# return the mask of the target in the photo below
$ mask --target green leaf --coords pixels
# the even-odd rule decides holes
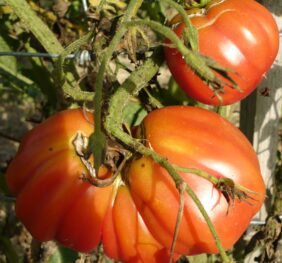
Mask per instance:
[[[72,250],[60,246],[55,252],[48,260],[46,263],[72,263],[76,261],[77,258],[78,260],[78,253]]]
[[[126,106],[123,112],[123,117],[124,123],[125,123],[130,127],[135,126],[140,124],[143,119],[147,114],[146,110],[143,107],[139,102],[135,101],[130,101]]]

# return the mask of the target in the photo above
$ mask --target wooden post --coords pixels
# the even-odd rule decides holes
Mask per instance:
[[[280,34],[280,49],[277,57],[271,69],[259,86],[257,90],[244,101],[241,104],[240,128],[246,135],[253,144],[258,156],[261,168],[261,171],[268,190],[268,198],[267,198],[264,206],[258,214],[257,213],[256,219],[264,221],[268,214],[267,211],[273,184],[273,174],[276,162],[277,148],[279,138],[278,134],[279,122],[282,116],[282,47],[281,43],[282,21],[282,1],[272,0],[262,0],[261,3],[271,11],[277,22]],[[267,93],[269,89],[269,96],[264,96],[263,94]]]

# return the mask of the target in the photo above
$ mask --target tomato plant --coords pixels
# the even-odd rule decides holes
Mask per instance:
[[[190,96],[196,100],[207,104],[216,105],[226,105],[234,103],[243,99],[254,90],[271,66],[278,52],[279,40],[279,35],[277,26],[270,12],[260,4],[253,0],[246,0],[243,5],[241,0],[227,0],[223,1],[211,1],[206,8],[196,12],[191,18],[191,22],[198,29],[199,43],[199,49],[200,53],[213,59],[227,69],[230,76],[239,86],[240,90],[230,88],[230,81],[226,80],[221,76],[220,77],[227,84],[216,96],[213,90],[198,76],[187,66],[180,53],[175,48],[165,47],[166,62],[173,76],[181,88]],[[178,14],[172,21],[172,24],[180,23],[175,29],[176,34],[181,37],[185,27]],[[166,40],[167,45],[170,42]]]
[[[145,119],[143,124],[144,140],[150,148],[167,158],[170,163],[177,166],[195,168],[202,170],[218,178],[223,178],[227,177],[257,193],[244,200],[229,200],[224,197],[223,193],[209,181],[194,174],[188,173],[181,173],[182,177],[198,196],[209,215],[222,242],[225,249],[230,249],[246,229],[251,219],[260,208],[264,200],[265,188],[256,155],[251,145],[245,137],[237,128],[215,113],[195,107],[173,106],[151,112]],[[129,170],[130,191],[144,221],[156,239],[166,246],[170,245],[179,204],[179,194],[173,181],[165,169],[147,157],[143,157],[134,161]],[[194,202],[186,194],[184,212],[175,251],[180,254],[214,253],[218,251],[210,231],[206,223]]]
[[[63,111],[51,117],[28,133],[22,142],[15,158],[11,163],[6,174],[7,181],[10,191],[17,197],[15,213],[35,238],[41,241],[54,240],[77,251],[90,252],[102,241],[106,255],[124,262],[168,262],[169,255],[179,204],[179,195],[174,183],[166,171],[151,159],[144,157],[134,159],[122,173],[112,184],[104,187],[97,187],[85,180],[88,172],[74,147],[74,139],[79,132],[88,137],[93,131],[93,123],[92,114],[77,109]],[[228,202],[220,190],[207,180],[190,173],[181,173],[182,177],[193,189],[199,197],[211,218],[226,249],[230,248],[247,227],[252,217],[260,207],[264,199],[265,190],[256,156],[251,146],[239,130],[215,113],[199,108],[175,106],[153,111],[144,119],[145,137],[148,145],[158,153],[166,157],[174,165],[201,169],[218,178],[227,177],[257,193],[250,198]],[[213,238],[197,207],[189,197],[185,196],[184,214],[174,256],[175,261],[180,254],[213,253],[217,252]],[[101,179],[110,178],[114,175],[108,167],[101,166],[97,177]],[[137,134],[143,129],[138,127]]]

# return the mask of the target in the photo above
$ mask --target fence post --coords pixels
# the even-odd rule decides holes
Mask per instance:
[[[257,90],[241,103],[240,127],[252,143],[257,153],[259,160],[262,174],[268,189],[268,196],[270,196],[273,184],[273,174],[277,158],[277,148],[279,137],[278,133],[279,125],[282,115],[282,47],[281,43],[282,21],[282,1],[270,0],[262,0],[261,3],[271,11],[275,18],[279,28],[280,36],[280,50],[274,64],[264,80],[262,81]],[[268,214],[268,204],[271,198],[266,198],[265,205],[257,215],[255,219],[264,220]]]

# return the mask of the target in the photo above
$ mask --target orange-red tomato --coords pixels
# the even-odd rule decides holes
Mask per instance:
[[[181,173],[182,177],[198,196],[210,217],[221,240],[225,249],[230,249],[246,229],[255,213],[259,210],[263,202],[265,194],[265,188],[256,155],[251,145],[246,138],[237,128],[215,113],[195,107],[175,106],[164,108],[151,112],[144,120],[145,141],[150,148],[167,158],[169,162],[177,166],[201,169],[218,178],[229,177],[237,183],[257,193],[256,195],[250,194],[253,199],[246,199],[247,202],[236,200],[229,205],[222,193],[209,181],[194,174]],[[165,169],[147,157],[142,157],[133,162],[128,173],[131,193],[137,207],[146,225],[156,239],[167,247],[170,246],[179,206],[179,194],[173,181]],[[176,245],[176,253],[183,254],[214,253],[218,251],[213,238],[202,215],[190,197],[186,194],[184,212]]]
[[[93,122],[92,115],[77,109],[63,111],[51,117],[28,133],[23,140],[16,156],[8,168],[6,175],[7,182],[10,190],[17,198],[16,203],[16,214],[33,236],[40,241],[55,240],[65,246],[81,252],[92,252],[102,240],[103,241],[106,253],[112,258],[126,262],[146,262],[151,263],[168,262],[169,254],[168,249],[158,242],[148,230],[135,206],[127,186],[119,186],[119,180],[111,186],[100,188],[94,186],[82,180],[82,176],[88,173],[77,154],[72,143],[78,131],[82,132],[84,136],[89,136],[93,131]],[[111,177],[111,172],[104,167],[99,170],[99,178]]]
[[[179,205],[179,195],[174,183],[165,170],[149,158],[143,157],[132,161],[112,185],[102,188],[95,187],[81,178],[88,173],[74,148],[73,141],[78,131],[88,137],[93,131],[93,120],[91,114],[76,109],[63,111],[51,117],[28,133],[22,142],[17,154],[7,170],[6,177],[10,191],[17,197],[16,212],[18,217],[36,239],[42,241],[55,240],[65,246],[81,252],[92,252],[101,241],[108,257],[128,263],[159,263],[168,262],[170,249]],[[196,193],[206,209],[226,249],[231,247],[247,227],[252,217],[258,210],[263,202],[265,191],[256,156],[251,146],[239,130],[215,113],[199,108],[175,106],[161,109],[150,113],[144,120],[145,136],[148,146],[165,157],[173,164],[185,167],[201,169],[217,177],[227,177],[257,193],[257,195],[250,194],[254,199],[246,199],[250,204],[236,200],[228,209],[228,204],[222,193],[207,180],[190,173],[180,173],[184,179]],[[181,254],[212,253],[218,252],[213,239],[203,218],[190,197],[185,195],[185,207],[174,257],[175,261]],[[105,166],[99,169],[98,178],[108,178],[113,175]]]
[[[234,103],[243,99],[253,91],[269,69],[273,62],[277,54],[279,45],[279,34],[277,26],[270,12],[260,4],[253,0],[227,0],[219,1],[211,1],[211,3],[201,14],[191,17],[192,24],[198,29],[199,39],[199,49],[202,54],[212,58],[226,68],[231,70],[230,75],[235,82],[239,85],[241,91],[236,90],[226,86],[224,88],[224,93],[220,93],[222,102],[216,97],[210,87],[196,75],[185,63],[181,55],[176,49],[167,47],[165,49],[166,62],[174,78],[181,88],[191,97],[203,103],[214,105],[225,105]],[[175,29],[175,33],[181,37],[184,27],[184,23],[181,22]],[[179,22],[179,16],[173,19],[173,23]]]

